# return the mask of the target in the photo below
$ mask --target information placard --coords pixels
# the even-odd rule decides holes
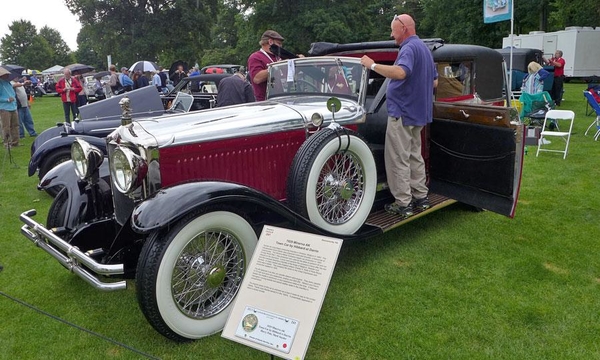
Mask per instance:
[[[222,334],[223,337],[286,359],[301,359],[305,356],[343,240],[265,225],[263,231]]]

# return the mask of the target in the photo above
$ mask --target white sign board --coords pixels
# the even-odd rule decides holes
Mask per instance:
[[[304,359],[337,259],[343,240],[275,227],[266,225],[263,229],[261,236],[222,334],[226,338],[285,359]]]

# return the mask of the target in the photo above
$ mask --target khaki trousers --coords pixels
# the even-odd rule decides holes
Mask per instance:
[[[416,199],[421,199],[427,196],[428,190],[426,183],[426,177],[425,164],[421,152],[421,134],[422,126],[403,126],[402,118],[388,117],[386,133],[384,154],[387,180],[390,190],[396,201],[400,206],[408,206],[414,197]]]
[[[12,111],[0,110],[0,117],[2,128],[2,138],[5,145],[9,145],[15,146],[19,144],[19,120],[17,111]]]

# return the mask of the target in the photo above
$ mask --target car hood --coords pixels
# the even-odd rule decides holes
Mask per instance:
[[[324,118],[325,126],[332,121],[332,114],[326,109],[326,103],[329,97],[323,96],[288,96],[265,101],[205,110],[181,115],[166,116],[159,119],[147,119],[135,121],[131,124],[118,128],[114,135],[119,137],[122,141],[148,147],[164,147],[208,141],[300,129],[304,128],[314,113],[320,113]],[[366,114],[363,107],[358,105],[355,101],[340,98],[342,108],[335,115],[335,121],[343,125],[354,124],[364,122]]]

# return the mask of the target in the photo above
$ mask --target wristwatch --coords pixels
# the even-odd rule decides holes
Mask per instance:
[[[373,63],[370,67],[370,69],[374,71],[376,66],[376,63]]]

